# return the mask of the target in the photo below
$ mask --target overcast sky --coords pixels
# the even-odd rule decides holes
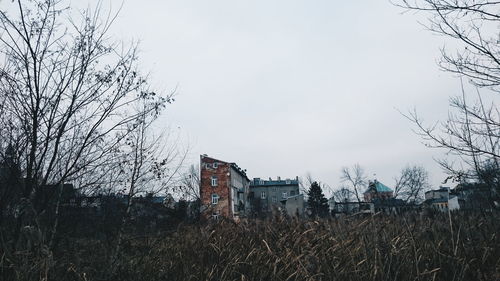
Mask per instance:
[[[162,118],[162,124],[169,124],[184,135],[191,145],[191,162],[198,163],[200,153],[235,163],[247,170],[249,177],[274,177],[290,178],[311,173],[313,177],[335,188],[339,186],[340,168],[358,163],[365,168],[370,178],[375,178],[392,187],[396,176],[407,163],[425,165],[436,188],[445,177],[433,158],[443,157],[442,151],[427,149],[412,131],[412,124],[398,112],[416,108],[426,120],[435,121],[447,117],[449,96],[459,94],[459,81],[449,73],[441,72],[436,63],[440,55],[439,48],[453,43],[428,31],[416,21],[425,21],[421,14],[405,13],[385,0],[345,1],[264,1],[260,0],[244,1],[230,0],[196,1],[182,0],[126,1],[111,33],[119,39],[140,39],[141,64],[146,72],[151,71],[151,84],[157,88],[168,91],[178,87],[176,100]],[[123,0],[112,0],[112,8],[117,9]]]

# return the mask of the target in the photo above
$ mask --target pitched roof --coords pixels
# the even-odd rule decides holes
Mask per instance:
[[[211,157],[207,156],[207,154],[203,154],[201,155],[200,156],[201,161],[202,160],[206,158],[218,162],[226,164],[229,164],[232,168],[246,179],[249,181],[251,180],[247,177],[246,170],[245,170],[239,167],[236,163],[232,162],[231,163],[224,161]]]
[[[369,193],[370,192],[374,189],[376,189],[373,191],[380,192],[393,192],[393,190],[380,182],[376,180],[374,180],[374,181],[370,183],[368,188],[365,192],[365,193]]]

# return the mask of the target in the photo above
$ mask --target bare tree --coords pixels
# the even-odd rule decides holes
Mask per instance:
[[[353,197],[354,196],[352,191],[346,186],[341,186],[341,187],[333,192],[333,197],[335,201],[340,202],[348,202],[352,201]]]
[[[180,146],[178,137],[168,130],[155,134],[158,128],[152,127],[157,118],[157,114],[151,115],[143,115],[132,124],[130,124],[133,128],[127,137],[125,143],[117,153],[117,164],[119,184],[126,192],[130,201],[139,194],[156,194],[160,193],[165,194],[169,192],[176,184],[182,180],[181,170],[188,153],[188,148],[184,149]],[[145,109],[139,108],[138,112]]]
[[[484,163],[484,164],[477,175],[478,181],[487,185],[488,186],[493,187],[493,190],[500,190],[500,170],[493,161],[488,161]]]
[[[200,200],[200,172],[199,165],[190,165],[187,171],[181,176],[180,184],[177,188],[183,198],[187,200],[199,201]]]
[[[399,176],[395,180],[394,196],[399,198],[407,202],[415,201],[422,197],[424,191],[429,187],[428,178],[428,173],[424,167],[415,165],[408,165],[402,169]]]
[[[356,164],[351,168],[347,167],[343,167],[341,171],[341,181],[346,184],[346,187],[351,190],[355,197],[358,202],[362,202],[361,197],[363,191],[366,187],[367,179],[364,169],[358,164]]]
[[[458,181],[462,181],[466,179],[478,179],[478,175],[482,174],[482,170],[488,163],[488,167],[495,167],[500,170],[499,162],[500,158],[500,113],[494,103],[486,107],[479,94],[477,101],[472,103],[467,101],[465,93],[461,97],[453,98],[451,101],[452,114],[451,112],[447,120],[431,125],[426,125],[422,118],[414,111],[405,116],[409,118],[417,127],[416,133],[423,139],[428,147],[435,148],[441,148],[447,150],[448,159],[441,159],[437,161],[445,171]],[[460,160],[457,167],[456,159]]]
[[[406,9],[420,11],[429,15],[429,23],[425,26],[433,32],[453,39],[462,44],[458,52],[442,49],[442,57],[439,65],[443,70],[458,74],[463,77],[469,78],[472,83],[478,87],[487,87],[498,93],[500,89],[500,47],[498,39],[498,24],[500,20],[500,2],[496,1],[482,0],[416,0],[412,1],[404,0],[394,0],[395,4]]]
[[[99,3],[96,9],[83,11],[80,19],[73,18],[60,0],[40,0],[22,1],[12,1],[10,12],[0,10],[0,49],[5,60],[0,66],[0,128],[2,136],[8,136],[19,156],[20,168],[25,179],[22,195],[28,206],[33,206],[33,199],[42,186],[60,187],[65,182],[88,177],[100,179],[114,167],[116,153],[136,128],[137,120],[157,112],[173,99],[169,96],[158,95],[147,87],[147,77],[140,75],[137,65],[137,45],[127,46],[121,42],[112,42],[107,34],[117,14],[102,15]],[[141,111],[133,110],[137,103],[144,105]],[[36,209],[41,214],[46,206],[42,205]],[[18,230],[23,219],[23,212],[19,218]],[[94,184],[99,185],[98,179]]]
[[[413,1],[401,0],[395,4],[406,9],[419,11],[430,16],[427,26],[432,32],[448,37],[459,44],[459,50],[442,49],[442,54],[439,65],[443,70],[456,74],[461,78],[462,86],[462,93],[450,101],[451,108],[449,116],[446,121],[431,125],[427,125],[415,110],[405,115],[418,126],[417,132],[425,139],[428,146],[447,149],[449,155],[456,156],[460,160],[458,168],[454,160],[439,160],[441,165],[451,176],[461,181],[472,178],[477,179],[486,165],[500,170],[499,160],[500,156],[500,113],[496,103],[500,89],[500,44],[498,30],[500,22],[500,2],[484,0],[462,0],[458,1],[440,0],[417,0]],[[475,89],[473,94],[467,94],[463,83],[463,79],[472,84]]]
[[[300,191],[304,194],[308,194],[310,188],[313,183],[318,184],[319,184],[321,190],[328,192],[328,194],[333,194],[333,190],[332,189],[329,185],[314,178],[311,173],[307,173],[305,179],[300,178],[299,181]]]
[[[128,223],[131,218],[134,201],[138,194],[155,194],[159,193],[166,194],[182,179],[181,170],[189,150],[181,149],[178,142],[178,138],[171,140],[171,134],[166,132],[155,135],[153,131],[156,130],[153,126],[158,116],[157,112],[149,114],[143,114],[128,126],[133,126],[126,139],[125,145],[120,148],[117,165],[119,183],[127,193],[127,199],[126,206],[118,232],[115,251],[111,263],[113,270],[115,260],[120,253],[124,232],[124,228]],[[147,103],[143,102],[136,110],[140,112],[144,112]]]
[[[311,173],[307,173],[305,178],[299,178],[300,193],[307,194],[309,188],[314,181],[315,183],[315,181],[312,176]]]

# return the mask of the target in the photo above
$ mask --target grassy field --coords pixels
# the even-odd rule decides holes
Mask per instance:
[[[169,232],[137,236],[128,236],[118,256],[112,255],[114,244],[102,239],[67,239],[59,244],[56,251],[51,252],[42,247],[34,251],[3,254],[0,261],[2,280],[396,280],[500,280],[500,214],[459,214],[441,214],[430,217],[415,216],[389,217],[380,215],[364,218],[348,218],[312,221],[277,218],[266,221],[243,221],[237,224],[229,221],[204,225],[181,225],[175,230]]]

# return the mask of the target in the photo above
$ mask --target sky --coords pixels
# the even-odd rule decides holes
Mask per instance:
[[[314,178],[336,189],[340,184],[340,171],[343,166],[352,166],[357,163],[364,167],[370,179],[376,178],[388,186],[394,186],[394,178],[406,164],[422,165],[428,170],[432,187],[439,187],[445,176],[433,159],[444,157],[443,151],[426,148],[419,137],[413,132],[414,126],[400,113],[415,109],[430,123],[447,118],[449,97],[460,94],[460,81],[449,73],[440,71],[437,65],[441,46],[453,47],[454,42],[431,33],[417,21],[425,22],[425,15],[408,13],[385,0],[341,1],[255,0],[251,1],[225,0],[202,1],[180,0],[135,1],[125,0],[118,17],[110,33],[115,39],[140,41],[140,63],[142,69],[150,74],[150,83],[154,88],[167,92],[176,89],[176,101],[167,108],[159,123],[182,134],[184,143],[190,146],[190,163],[198,163],[200,153],[225,161],[234,162],[247,171],[249,177],[292,178],[310,173]],[[111,0],[103,5],[117,11],[122,4],[122,0]]]

